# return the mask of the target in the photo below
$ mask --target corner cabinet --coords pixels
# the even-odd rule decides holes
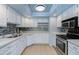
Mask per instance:
[[[1,5],[0,3],[0,27],[7,27],[7,20],[6,17],[7,19],[6,14],[6,6],[5,5]]]
[[[21,37],[10,43],[1,48],[0,49],[0,55],[20,55],[26,47],[27,45],[27,41],[26,36],[22,36],[24,37]]]

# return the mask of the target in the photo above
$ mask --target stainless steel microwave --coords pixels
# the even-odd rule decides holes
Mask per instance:
[[[62,21],[62,27],[65,28],[78,28],[79,27],[78,24],[78,16],[76,16],[71,18],[70,18]]]

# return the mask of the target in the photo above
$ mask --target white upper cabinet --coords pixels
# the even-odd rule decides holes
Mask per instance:
[[[15,24],[15,18],[16,20],[15,16],[15,13],[13,9],[9,7],[7,9],[7,21],[8,23],[12,23]]]
[[[8,23],[19,24],[21,23],[21,15],[15,11],[15,10],[10,7],[8,7],[7,10],[7,21]]]
[[[27,27],[33,27],[34,25],[34,23],[32,19],[29,18],[24,20],[26,20],[26,23]]]
[[[22,19],[20,27],[26,27],[26,22],[24,17],[22,17]]]
[[[56,24],[57,22],[56,27],[61,27],[62,25],[61,26],[62,17],[64,16],[60,15],[57,17],[57,21]]]
[[[6,6],[4,5],[0,5],[0,26],[2,27],[6,27],[7,25],[6,13]]]
[[[69,8],[57,17],[57,27],[62,27],[62,22],[61,24],[62,20],[66,20],[67,19],[78,15],[78,10],[77,5],[75,5]]]
[[[19,24],[17,25],[21,24],[22,16],[18,13],[16,13],[16,24]]]
[[[20,23],[22,23],[16,26],[18,27],[26,27],[26,22],[24,17],[20,18],[22,19]],[[19,19],[19,16],[18,17]]]
[[[33,27],[37,27],[38,25],[36,21],[33,21]]]
[[[22,21],[22,27],[33,27],[34,23],[33,25],[33,20],[29,18],[24,18],[23,16]]]
[[[75,4],[74,6],[71,7],[64,12],[63,13],[63,20],[76,16],[77,16],[76,9],[77,8]]]
[[[29,24],[31,28],[32,27],[37,27],[39,25],[36,23],[39,23],[32,18],[29,18],[29,22],[33,24]]]
[[[37,27],[37,22],[36,22],[31,18],[26,18],[22,17],[21,24],[17,26],[22,27]]]

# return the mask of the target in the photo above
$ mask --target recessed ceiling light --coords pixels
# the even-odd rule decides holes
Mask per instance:
[[[41,12],[45,10],[45,6],[43,5],[37,5],[35,9],[36,11],[40,11]]]

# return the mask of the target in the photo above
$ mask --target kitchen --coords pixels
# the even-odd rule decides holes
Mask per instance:
[[[78,37],[79,33],[79,19],[78,21],[79,15],[79,5],[77,4],[0,4],[0,55],[79,55],[79,35]]]

